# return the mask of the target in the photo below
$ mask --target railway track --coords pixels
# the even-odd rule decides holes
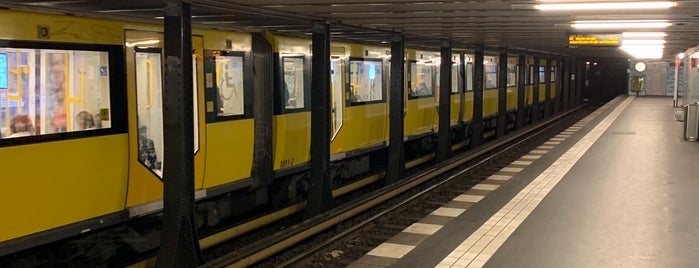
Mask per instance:
[[[372,249],[470,188],[540,144],[591,112],[594,107],[583,106],[508,135],[500,140],[489,143],[474,151],[470,151],[454,157],[448,161],[423,170],[405,179],[387,187],[370,186],[355,193],[350,193],[336,200],[337,206],[332,210],[313,218],[305,220],[298,216],[291,217],[264,228],[213,246],[204,251],[205,267],[244,267],[248,266],[269,267],[331,267],[348,265]],[[305,205],[301,203],[296,207],[301,208]]]

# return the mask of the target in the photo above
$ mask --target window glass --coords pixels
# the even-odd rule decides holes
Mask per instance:
[[[34,49],[0,47],[0,138],[10,138],[67,132],[82,131],[110,127],[110,104],[108,52],[92,51]]]
[[[492,89],[497,88],[497,64],[491,63],[487,63],[489,64],[485,64],[484,68],[485,72],[484,71],[485,79],[485,88],[488,89]]]
[[[533,85],[534,81],[533,82],[534,74],[534,66],[529,64],[528,73],[527,80],[528,78],[527,84],[529,85]]]
[[[468,62],[466,66],[466,81],[465,79],[466,85],[466,91],[473,91],[473,63]]]
[[[507,86],[509,87],[513,87],[517,85],[517,65],[515,64],[508,64],[507,67]]]
[[[554,82],[556,81],[556,68],[557,67],[553,66],[550,68],[551,74],[551,81]]]
[[[216,81],[218,100],[218,109],[217,114],[220,116],[227,116],[240,115],[244,114],[244,77],[243,73],[244,61],[242,56],[215,56],[216,76]]]
[[[343,113],[343,102],[344,98],[343,89],[343,81],[342,76],[344,68],[343,63],[340,59],[331,59],[331,82],[332,104],[332,125],[331,139],[334,140],[340,129],[342,125]]]
[[[451,88],[452,89],[451,92],[454,93],[459,93],[459,76],[460,78],[459,71],[459,64],[457,63],[453,63],[452,66]]]
[[[350,101],[353,103],[361,102],[378,101],[383,100],[383,76],[382,72],[383,68],[383,61],[379,60],[350,60],[349,81],[350,90],[349,91]]]
[[[161,56],[159,52],[137,52],[135,56],[136,58],[136,75],[138,122],[138,145],[139,151],[138,160],[156,174],[162,178],[162,167],[164,151],[163,144],[162,100],[162,77]]]
[[[434,75],[435,71],[431,62],[419,61],[421,62],[411,62],[410,69],[411,76],[410,83],[410,89],[409,96],[413,98],[425,96],[433,96],[433,84]]]
[[[198,94],[198,90],[197,67],[197,54],[192,55],[192,59],[193,67],[192,65],[193,91],[193,123],[194,153],[196,153],[199,149],[199,125]]]
[[[284,79],[282,86],[287,89],[284,91],[285,109],[300,109],[305,107],[304,100],[304,91],[305,87],[304,74],[304,59],[301,55],[296,57],[282,57],[282,67]]]
[[[539,83],[545,83],[545,70],[546,72],[545,66],[540,66],[539,69]]]

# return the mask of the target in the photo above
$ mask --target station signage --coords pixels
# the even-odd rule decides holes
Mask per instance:
[[[570,34],[569,37],[569,45],[571,48],[578,47],[616,47],[620,46],[620,34]]]

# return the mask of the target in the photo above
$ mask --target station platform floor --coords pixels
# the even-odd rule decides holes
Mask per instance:
[[[478,185],[371,251],[349,266],[354,268],[363,267],[697,267],[699,263],[699,149],[699,143],[683,141],[683,123],[675,121],[671,98],[620,96],[561,133],[485,180]]]

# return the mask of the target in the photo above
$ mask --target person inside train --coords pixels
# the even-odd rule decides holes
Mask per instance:
[[[7,136],[7,138],[24,137],[33,135],[33,131],[34,129],[31,120],[28,115],[15,115],[10,122],[10,135]]]
[[[77,114],[75,119],[76,123],[76,130],[90,130],[95,129],[95,127],[94,118],[92,114],[86,111],[82,111]]]
[[[143,125],[140,125],[138,130],[139,140],[138,138],[139,146],[139,154],[138,158],[140,162],[141,162],[152,170],[161,170],[161,163],[158,158],[154,144],[153,140],[147,137],[147,126]]]

